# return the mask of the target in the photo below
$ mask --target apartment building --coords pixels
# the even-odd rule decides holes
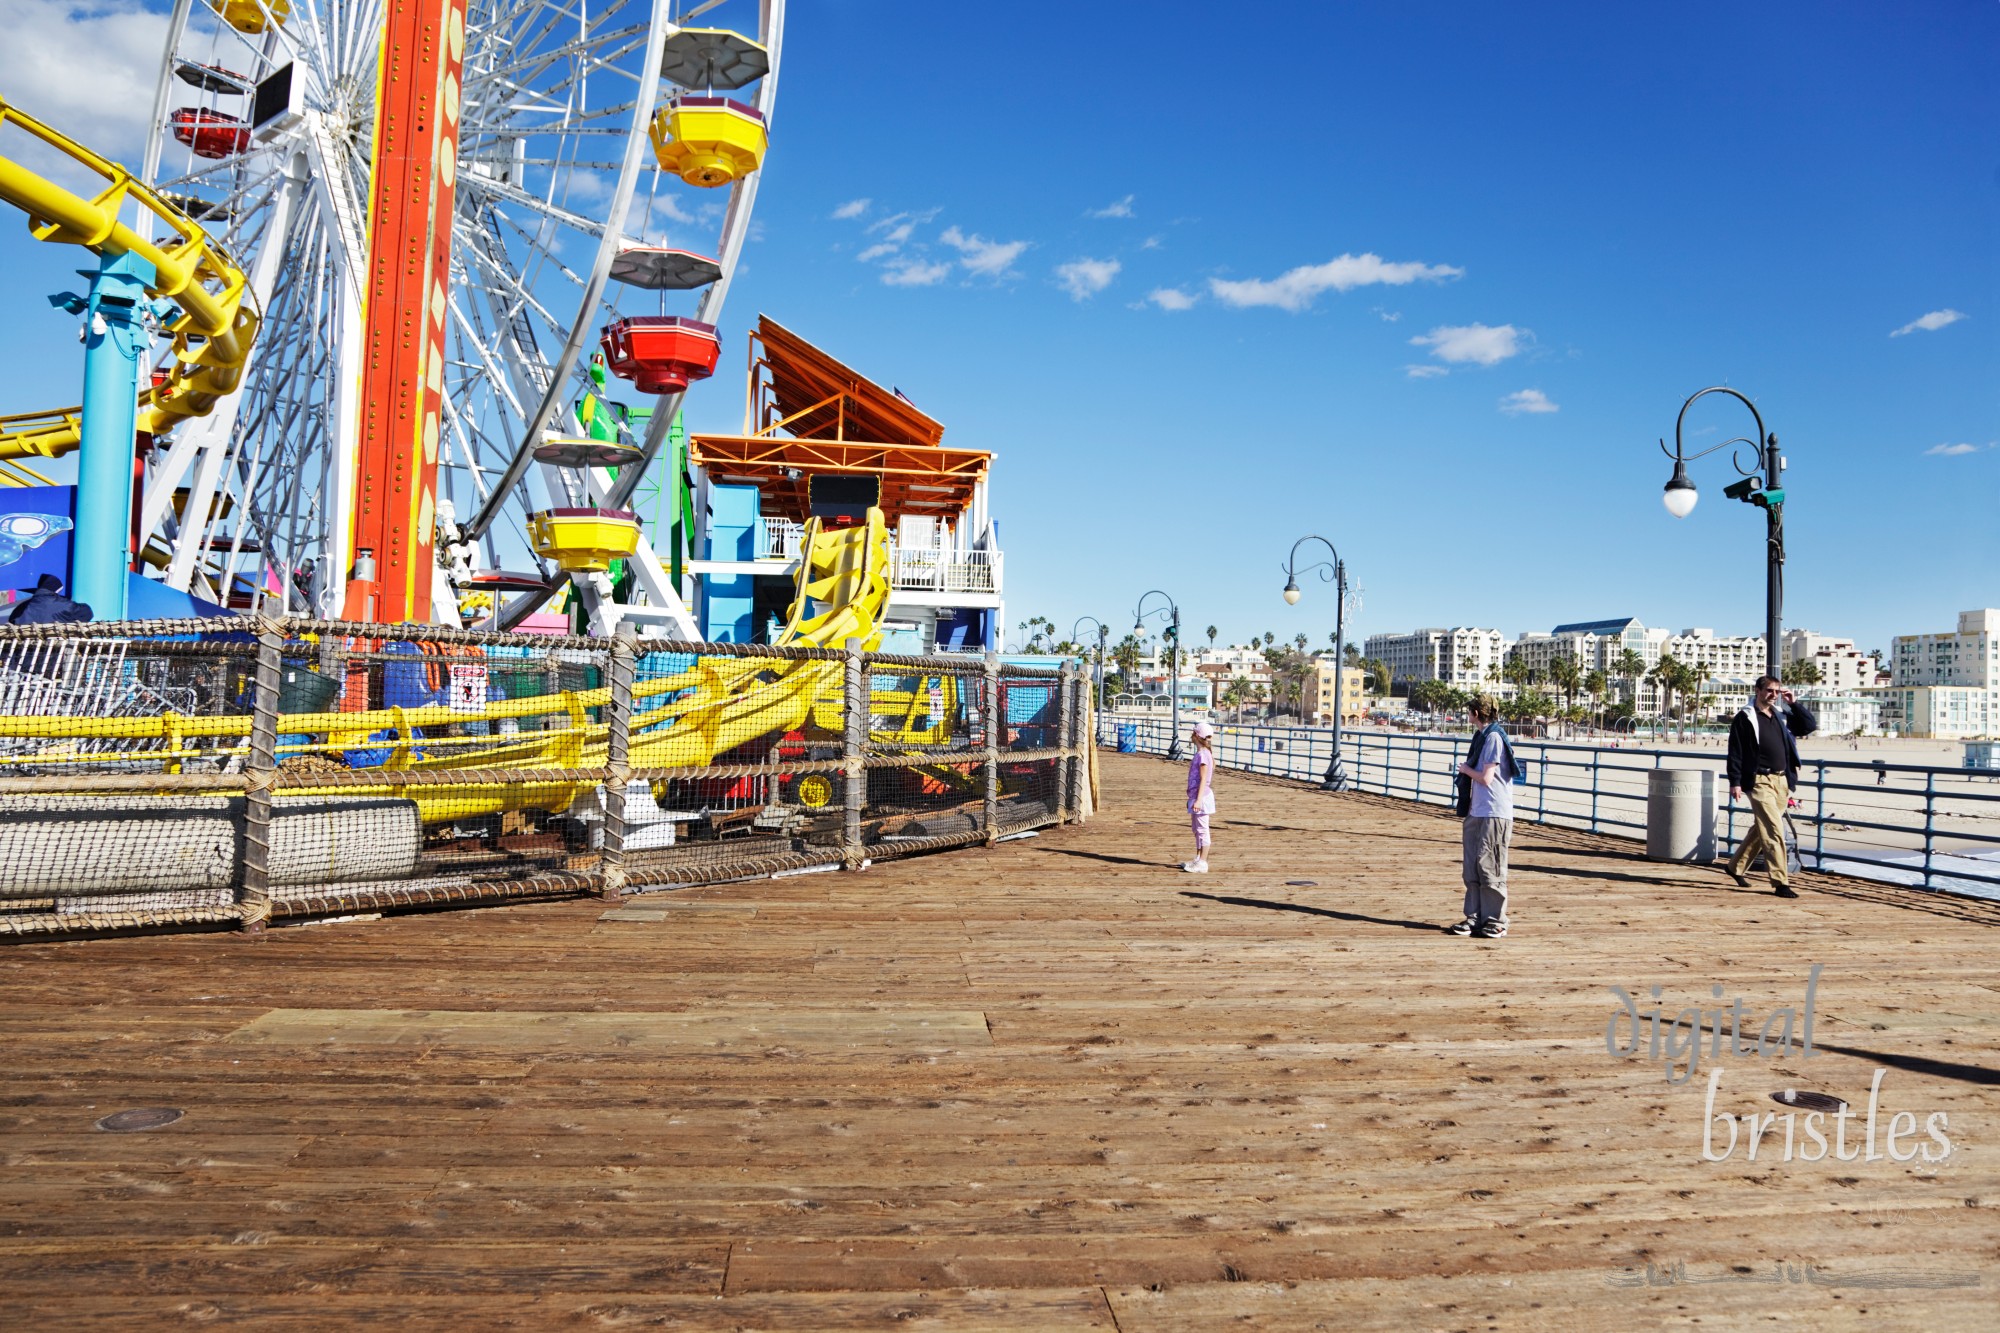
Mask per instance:
[[[1712,629],[1696,627],[1667,636],[1662,645],[1661,652],[1694,669],[1704,681],[1704,693],[1736,689],[1747,695],[1755,679],[1763,674],[1767,665],[1765,636],[1718,636]]]
[[[1896,636],[1892,644],[1892,673],[1895,686],[1953,685],[1986,688],[2000,687],[2000,611],[1992,608],[1960,612],[1956,632]]]
[[[1463,627],[1455,628],[1425,628],[1409,632],[1369,635],[1364,642],[1364,656],[1384,661],[1396,682],[1439,680],[1463,689],[1486,688],[1498,679],[1499,669],[1506,659],[1510,641],[1497,629]]]
[[[1920,738],[1963,739],[2000,735],[2000,690],[1974,686],[1935,685],[1905,686],[1898,684],[1875,692],[1882,700],[1881,725],[1901,735]]]
[[[1818,686],[1841,692],[1871,687],[1876,684],[1876,668],[1873,658],[1858,649],[1853,640],[1824,635],[1809,630],[1795,629],[1784,632],[1781,639],[1781,663],[1787,667],[1799,662],[1811,662],[1819,673]]]
[[[1634,617],[1625,617],[1605,620],[1560,624],[1549,632],[1524,634],[1513,646],[1508,657],[1522,661],[1531,670],[1545,674],[1557,656],[1574,659],[1583,671],[1600,670],[1614,677],[1618,660],[1626,649],[1638,652],[1649,670],[1657,661],[1666,637],[1664,631],[1649,629]]]
[[[1885,701],[1883,724],[1909,736],[1957,739],[2000,735],[2000,610],[1989,608],[1960,612],[1956,632],[1897,636],[1891,644],[1893,684],[1880,692]]]
[[[1330,656],[1316,659],[1316,670],[1305,676],[1303,705],[1305,716],[1315,722],[1330,722],[1333,714],[1336,688],[1334,660]],[[1362,672],[1349,665],[1340,675],[1339,689],[1342,700],[1340,713],[1343,724],[1360,721],[1366,712],[1365,686]]]

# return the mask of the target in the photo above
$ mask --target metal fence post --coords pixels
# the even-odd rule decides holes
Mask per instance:
[[[843,865],[850,871],[860,870],[863,862],[862,817],[865,803],[867,779],[863,761],[864,742],[868,731],[871,705],[862,639],[849,637],[845,642],[844,735],[844,794]]]
[[[1077,713],[1073,664],[1066,659],[1061,666],[1058,689],[1059,747],[1063,753],[1057,761],[1058,790],[1056,804],[1057,823],[1069,823],[1075,806],[1074,791],[1074,776],[1076,767],[1072,754],[1075,743],[1075,726]]]
[[[997,652],[987,651],[984,662],[983,716],[985,745],[984,758],[982,828],[986,845],[991,846],[997,838],[998,766],[998,748],[1001,728],[1004,724],[999,696],[999,657]]]
[[[610,902],[620,900],[627,880],[624,865],[627,830],[627,787],[630,780],[629,747],[636,665],[636,628],[630,619],[621,619],[608,649],[607,772],[604,789],[604,816],[599,868],[599,897]]]
[[[241,929],[254,935],[265,930],[271,914],[270,885],[270,852],[279,692],[286,621],[256,616],[256,663],[253,678],[253,712],[248,755],[245,764],[245,803],[239,902]]]

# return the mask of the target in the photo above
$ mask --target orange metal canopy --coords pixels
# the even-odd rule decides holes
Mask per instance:
[[[707,469],[712,480],[726,484],[758,484],[763,494],[763,513],[803,522],[809,511],[808,486],[812,475],[871,475],[879,479],[884,516],[893,523],[904,514],[941,515],[961,511],[971,500],[974,486],[985,478],[993,455],[984,451],[942,448],[943,424],[765,316],[752,340],[747,428],[756,433],[737,436],[697,435],[691,438],[691,460]]]

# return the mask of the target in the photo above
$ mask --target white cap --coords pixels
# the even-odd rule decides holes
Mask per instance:
[[[1214,736],[1214,729],[1208,721],[1202,720],[1195,723],[1192,730],[1192,736],[1199,738],[1208,738]]]

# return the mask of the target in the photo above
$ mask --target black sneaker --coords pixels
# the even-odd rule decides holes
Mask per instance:
[[[1459,922],[1444,928],[1445,933],[1456,936],[1465,937],[1473,935],[1481,923],[1470,917],[1467,917]]]
[[[1750,882],[1747,876],[1733,869],[1725,867],[1725,872],[1741,887],[1750,887]]]
[[[1797,899],[1800,895],[1788,886],[1779,886],[1774,889],[1774,894],[1779,897]]]

